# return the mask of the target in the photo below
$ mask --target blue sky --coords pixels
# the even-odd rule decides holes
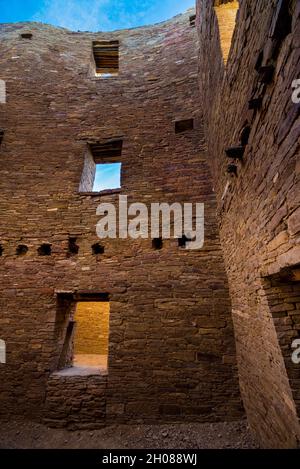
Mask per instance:
[[[167,19],[195,5],[195,0],[25,0],[0,0],[0,23],[27,21],[38,21],[68,28],[75,31],[79,30],[84,31],[110,31],[116,29],[128,28],[146,25],[156,23]]]
[[[96,172],[94,184],[93,191],[103,191],[101,190],[120,188],[121,186],[120,178],[121,170],[121,163],[113,163],[111,164],[100,164],[96,165]]]

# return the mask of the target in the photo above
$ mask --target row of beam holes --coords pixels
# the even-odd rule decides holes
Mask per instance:
[[[240,134],[240,146],[227,148],[225,151],[228,157],[232,159],[233,161],[229,164],[227,168],[227,172],[232,176],[232,175],[237,176],[238,174],[236,160],[242,161],[246,148],[248,144],[251,131],[251,127],[248,123],[248,121],[247,120],[244,124]]]
[[[257,83],[255,84],[251,99],[249,101],[249,110],[254,110],[258,112],[261,108],[265,92],[268,85],[272,83],[276,64],[283,42],[292,30],[292,16],[291,12],[292,4],[291,0],[280,0],[277,5],[277,9],[274,15],[268,39],[264,49],[260,51],[256,62],[255,69],[258,75]],[[246,147],[248,143],[251,130],[250,124],[246,121],[242,129],[240,136],[240,146],[228,148],[225,151],[228,157],[237,160],[242,161]],[[234,160],[227,167],[227,172],[232,176],[238,176],[238,166]],[[265,53],[267,58],[264,59]]]
[[[76,238],[69,238],[69,245],[68,252],[69,256],[73,256],[78,254],[79,250],[79,246],[76,243]],[[99,243],[96,243],[92,245],[92,251],[93,255],[99,255],[104,254],[105,248],[104,250],[104,246]],[[163,242],[162,238],[154,238],[152,241],[152,248],[155,250],[161,250],[163,247]],[[178,239],[178,246],[184,248],[186,247],[186,243],[191,240],[184,235],[183,237]]]
[[[79,247],[76,243],[76,238],[69,238],[68,257],[74,256],[79,253]],[[52,253],[52,244],[42,244],[38,249],[38,254],[41,256],[50,256]],[[100,243],[96,243],[92,245],[92,251],[93,255],[99,255],[104,254],[105,249]],[[27,245],[19,244],[16,250],[16,256],[25,256],[29,250]],[[154,238],[152,241],[152,248],[155,250],[161,250],[163,247],[163,242],[162,238]],[[183,237],[178,239],[178,246],[182,248],[186,248],[186,243],[190,240],[184,235]],[[2,256],[4,251],[3,247],[0,244],[0,256]]]
[[[52,245],[45,243],[39,247],[37,251],[39,256],[51,256],[52,252]],[[70,238],[69,240],[68,255],[70,256],[78,254],[79,250],[79,246],[76,245],[76,238]],[[16,249],[16,256],[25,256],[29,250],[27,245],[20,244]],[[92,250],[93,254],[104,254],[104,247],[97,243],[92,246]],[[4,248],[0,245],[0,256],[3,256]]]
[[[282,44],[286,38],[292,31],[292,15],[291,11],[295,6],[292,5],[292,0],[280,0],[278,2],[276,11],[273,18],[269,33],[268,40],[259,54],[255,65],[255,69],[258,75],[258,85],[255,86],[252,97],[249,102],[249,109],[260,110],[265,92],[268,85],[272,83],[276,65]]]
[[[40,246],[37,251],[40,256],[50,256],[52,252],[52,249],[51,244],[47,244],[45,243]],[[18,256],[22,256],[26,255],[29,249],[27,245],[20,244],[16,249],[16,255]],[[0,256],[2,256],[4,251],[3,245],[2,247],[0,244]]]
[[[51,244],[42,244],[38,249],[37,251],[40,256],[50,256],[52,252],[52,249]],[[26,255],[29,249],[28,246],[19,244],[16,250],[16,255],[18,256],[22,256]],[[4,250],[3,246],[0,246],[0,256],[2,256],[4,251]]]
[[[162,238],[154,238],[152,241],[152,248],[155,250],[161,250],[163,247],[163,242]],[[178,246],[181,248],[186,248],[186,246],[187,242],[192,241],[184,235],[180,238],[178,240]]]

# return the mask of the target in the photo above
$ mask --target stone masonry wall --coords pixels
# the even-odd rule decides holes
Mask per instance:
[[[299,238],[299,132],[299,105],[292,102],[292,82],[300,77],[300,6],[298,1],[241,0],[227,65],[223,64],[219,32],[225,25],[219,25],[212,0],[197,0],[197,26],[200,44],[199,55],[199,71],[200,107],[204,112],[208,152],[207,156],[211,166],[217,199],[221,241],[229,281],[236,338],[241,392],[250,424],[265,447],[295,447],[300,441],[299,414],[295,403],[299,392],[300,367],[293,366],[293,389],[288,375],[290,371],[284,361],[292,353],[291,340],[300,332],[295,328],[291,334],[291,317],[286,316],[284,328],[278,333],[278,322],[272,313],[274,306],[270,300],[270,276],[280,273],[284,268],[300,263]],[[297,311],[296,286],[287,291],[283,307],[279,290],[275,305]],[[232,160],[226,156],[225,149],[245,145],[242,161]],[[229,163],[236,165],[237,176],[227,174]],[[286,349],[283,357],[283,343]]]
[[[284,361],[293,397],[297,410],[298,417],[300,415],[300,398],[299,375],[299,364],[295,363],[291,360],[291,345],[293,341],[299,339],[300,327],[300,281],[294,279],[293,271],[282,271],[281,276],[278,274],[266,278],[264,287],[267,295],[268,302],[277,334],[278,340]]]
[[[43,414],[47,383],[53,391],[47,393],[47,410],[51,405],[51,419],[56,422],[68,420],[63,407],[89,399],[89,390],[73,393],[65,401],[66,391],[74,382],[52,374],[58,369],[67,327],[68,314],[57,310],[58,295],[81,292],[110,294],[110,322],[108,372],[103,398],[105,402],[106,421],[210,421],[239,419],[243,414],[238,383],[230,298],[219,239],[216,215],[216,202],[206,158],[202,114],[199,110],[197,35],[189,20],[193,11],[156,26],[111,33],[76,33],[35,23],[0,25],[0,74],[7,84],[7,104],[0,106],[0,127],[5,129],[1,149],[0,245],[4,248],[0,259],[1,290],[0,336],[7,342],[7,363],[0,368],[1,413],[24,413],[33,418]],[[119,193],[87,194],[79,191],[88,142],[104,141],[123,137],[121,194],[128,196],[128,202],[205,202],[205,243],[202,250],[192,251],[179,247],[176,239],[164,240],[162,249],[154,250],[151,239],[101,240],[103,254],[94,254],[92,247],[98,241],[95,228],[98,219],[96,209],[100,202],[118,202]],[[118,77],[103,79],[93,76],[92,40],[120,40],[120,68]],[[194,129],[175,135],[175,120],[194,118]],[[70,238],[75,241],[80,251],[70,254]],[[18,245],[25,245],[29,250],[21,255],[16,252]],[[20,33],[31,30],[32,39],[21,39]],[[91,424],[100,421],[89,410]]]
[[[89,303],[79,303],[77,306],[75,316],[76,325],[74,347],[74,354],[95,354],[106,355],[108,347],[109,321],[109,302],[91,302]]]
[[[225,3],[215,2],[215,12],[217,16],[218,21],[220,42],[221,46],[224,63],[227,62],[230,50],[232,38],[234,32],[236,19],[236,15],[239,8],[239,1],[230,1]]]
[[[47,390],[47,396],[44,423],[50,426],[61,428],[66,427],[72,430],[81,429],[90,429],[101,428],[105,424],[106,408],[106,395],[107,377],[98,375],[69,376],[61,372],[57,372],[52,374],[48,381]]]

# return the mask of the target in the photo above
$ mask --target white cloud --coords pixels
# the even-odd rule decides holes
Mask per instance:
[[[80,0],[76,1],[72,0],[46,0],[43,8],[32,18],[33,20],[67,28],[74,31],[80,30],[85,31],[99,31],[107,28],[110,22],[106,15],[101,10],[103,6],[107,4],[111,0]]]
[[[36,14],[32,20],[64,27],[74,31],[110,31],[116,29],[124,29],[146,24],[151,24],[165,20],[180,12],[184,11],[189,7],[194,6],[196,0],[88,0],[44,0],[44,6]]]

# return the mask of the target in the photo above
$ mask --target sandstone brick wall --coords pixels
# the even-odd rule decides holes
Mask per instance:
[[[284,360],[292,352],[290,340],[297,334],[290,335],[290,319],[288,313],[285,320],[288,329],[283,328],[278,336],[278,322],[273,315],[269,297],[270,285],[266,278],[300,262],[299,239],[299,105],[292,103],[292,81],[300,77],[299,18],[299,1],[282,2],[290,8],[280,17],[277,8],[281,2],[265,0],[241,0],[229,58],[225,69],[221,51],[218,22],[211,0],[197,0],[197,25],[200,43],[199,56],[199,77],[200,101],[205,117],[205,130],[208,147],[208,160],[211,166],[217,198],[221,241],[229,281],[236,338],[241,391],[249,421],[264,446],[273,447],[285,447],[296,446],[299,442],[299,412],[295,406],[299,390],[299,367],[293,367],[294,387],[289,380],[289,370]],[[237,177],[228,178],[227,167],[231,161],[225,154],[225,148],[241,145],[242,130],[246,127],[251,128],[242,163],[237,163]],[[293,288],[286,299],[292,311],[297,309]],[[263,75],[262,66],[274,66],[274,75],[268,78]],[[249,109],[249,101],[255,98],[261,104],[255,109]],[[281,290],[277,290],[276,304],[282,304]],[[283,357],[283,342],[286,349]]]
[[[76,327],[75,331],[74,350],[74,354],[94,354],[107,355],[108,349],[109,319],[109,302],[82,302],[77,304],[75,315]]]
[[[72,307],[57,297],[64,292],[108,293],[110,298],[110,323],[108,372],[105,396],[107,421],[208,421],[237,419],[243,415],[238,384],[230,299],[217,226],[215,197],[205,153],[202,112],[199,108],[197,40],[196,28],[191,27],[188,13],[154,27],[100,34],[76,33],[40,24],[2,25],[0,29],[0,62],[1,78],[6,80],[8,97],[7,104],[0,107],[0,127],[4,128],[1,156],[0,243],[4,250],[0,258],[1,292],[0,336],[7,341],[7,365],[1,366],[0,395],[2,404],[0,412],[22,412],[33,417],[43,413],[47,383],[54,392],[48,390],[46,409],[51,405],[51,421],[69,420],[63,406],[78,405],[78,399],[89,400],[89,387],[83,392],[76,390],[66,398],[73,381],[49,375],[59,368]],[[79,192],[87,142],[123,137],[121,193],[128,195],[128,202],[205,202],[205,245],[201,251],[189,251],[179,247],[177,240],[165,240],[161,250],[153,249],[151,239],[103,240],[104,254],[93,254],[92,247],[98,240],[95,229],[97,221],[96,208],[100,202],[116,202],[119,194],[89,195]],[[120,40],[120,72],[118,78],[97,79],[92,73],[92,40]],[[194,118],[194,129],[177,135],[174,130],[176,120]],[[38,255],[38,247],[47,243],[52,255]],[[24,256],[16,255],[16,246],[25,244],[29,250]],[[69,238],[75,239],[80,252],[71,254]],[[20,32],[30,29],[32,40],[20,39]],[[88,410],[92,424],[94,413]]]
[[[60,373],[53,373],[48,381],[47,388],[47,396],[44,422],[49,426],[61,428],[66,427],[72,430],[81,429],[90,429],[101,428],[105,424],[106,408],[106,395],[107,377],[98,375],[80,376],[65,376]]]
[[[295,279],[292,271],[287,270],[281,272],[281,275],[277,274],[266,278],[264,288],[267,295],[268,302],[277,334],[278,340],[284,360],[285,365],[295,405],[296,405],[298,415],[300,415],[300,399],[299,376],[299,364],[295,363],[291,360],[291,345],[295,339],[299,339],[300,325],[300,282]]]
[[[215,12],[217,16],[220,41],[223,57],[224,62],[226,63],[228,59],[229,54],[233,35],[235,27],[236,17],[239,7],[239,1],[230,1],[225,3],[215,2]]]

